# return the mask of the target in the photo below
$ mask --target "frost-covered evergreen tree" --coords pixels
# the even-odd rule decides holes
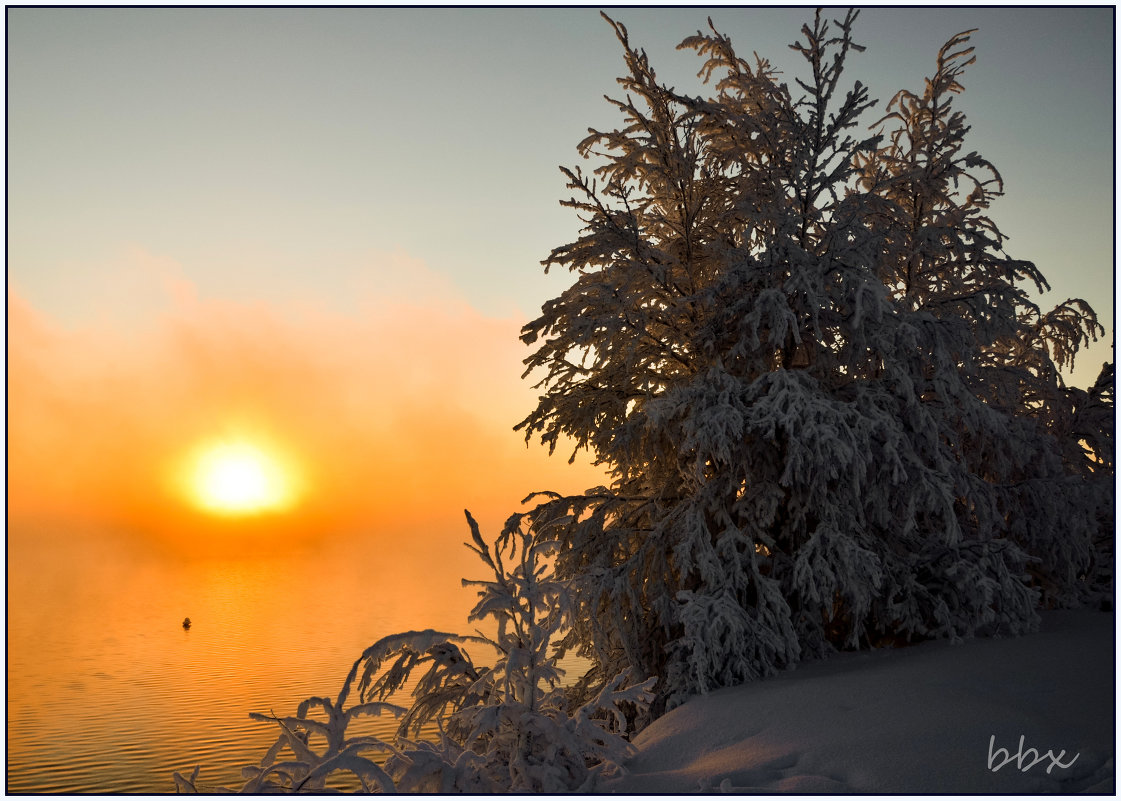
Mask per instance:
[[[1046,284],[1034,265],[1005,256],[1002,236],[986,215],[1000,178],[983,158],[960,150],[967,127],[949,103],[969,54],[964,33],[948,42],[923,95],[901,92],[889,107],[887,135],[860,136],[862,115],[874,104],[859,81],[842,89],[856,11],[831,24],[819,12],[794,46],[807,68],[794,94],[765,60],[745,61],[716,29],[683,41],[705,59],[701,74],[716,91],[709,100],[683,95],[660,83],[644,52],[631,46],[625,27],[610,20],[624,49],[622,128],[589,134],[578,150],[601,161],[592,176],[566,168],[574,208],[586,226],[577,242],[555,249],[544,266],[569,268],[575,281],[523,330],[523,340],[537,346],[526,365],[542,377],[539,406],[518,426],[554,448],[563,434],[607,467],[611,483],[576,497],[550,497],[534,514],[559,522],[558,571],[572,582],[579,611],[569,643],[594,660],[584,688],[590,693],[627,666],[658,678],[661,702],[756,678],[832,648],[1033,628],[1040,590],[1067,599],[1087,564],[1094,512],[1077,513],[1065,493],[1082,480],[1060,445],[1059,423],[1040,420],[1041,410],[1055,408],[1056,370],[1098,326],[1087,304],[1073,300],[1041,316],[1019,283]]]
[[[1079,348],[1104,332],[1087,302],[1071,298],[1045,314],[1030,298],[1026,287],[1042,292],[1050,287],[1032,262],[1012,259],[1003,252],[1004,237],[986,212],[1004,186],[995,167],[976,153],[963,150],[967,127],[952,98],[964,89],[959,78],[974,59],[969,30],[951,38],[938,54],[936,71],[921,95],[904,90],[894,96],[882,121],[896,124],[886,145],[869,156],[858,156],[865,188],[891,201],[874,222],[889,244],[881,264],[881,276],[904,314],[930,329],[920,383],[928,405],[937,411],[944,441],[958,449],[957,458],[969,475],[982,479],[965,520],[979,529],[992,528],[988,537],[1005,536],[1026,549],[1029,570],[1047,603],[1074,602],[1086,587],[1079,581],[1091,559],[1096,522],[1103,505],[1112,505],[1112,488],[1100,481],[1087,481],[1102,445],[1096,432],[1086,432],[1100,444],[1086,451],[1070,440],[1075,413],[1059,369],[1072,367]]]

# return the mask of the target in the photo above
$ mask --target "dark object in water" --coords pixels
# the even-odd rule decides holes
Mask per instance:
[[[189,617],[186,617],[183,621],[182,625],[184,629],[189,629],[191,626],[191,621]]]

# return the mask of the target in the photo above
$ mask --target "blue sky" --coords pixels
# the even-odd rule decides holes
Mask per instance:
[[[618,118],[601,95],[614,92],[622,63],[613,34],[594,8],[517,9],[8,9],[9,285],[62,326],[140,315],[163,296],[126,266],[137,251],[171,265],[204,296],[265,303],[311,297],[339,311],[356,312],[355,299],[389,284],[403,294],[426,291],[424,285],[370,266],[395,252],[423,262],[436,280],[486,315],[530,317],[564,285],[564,276],[543,277],[539,261],[578,233],[578,221],[557,203],[566,192],[557,165],[578,163],[575,146],[590,126],[613,126]],[[868,83],[883,105],[898,88],[919,88],[941,44],[955,32],[976,27],[977,63],[967,71],[961,106],[973,127],[971,145],[1001,169],[1008,193],[992,210],[1013,256],[1034,260],[1055,286],[1054,302],[1079,294],[1093,302],[1113,335],[1113,9],[951,8],[915,10],[870,8],[862,12],[855,35],[868,49],[850,62],[850,76]],[[607,9],[648,52],[661,77],[680,88],[696,86],[697,56],[673,48],[712,18],[745,55],[757,50],[793,77],[796,56],[786,48],[812,9]],[[1089,363],[1110,357],[1100,347]]]
[[[511,428],[534,407],[536,394],[522,374],[519,328],[568,283],[564,273],[543,276],[540,260],[579,234],[558,166],[578,163],[575,147],[590,127],[613,128],[619,121],[603,94],[616,94],[621,50],[597,9],[71,9],[8,8],[8,392],[9,518],[35,537],[53,520],[134,531],[198,551],[200,532],[211,532],[222,549],[230,532],[201,517],[183,479],[198,450],[229,441],[248,442],[290,468],[307,492],[282,523],[294,541],[353,531],[398,531],[400,542],[414,542],[419,529],[461,539],[464,506],[493,531],[532,489],[579,492],[602,481],[602,472],[526,446]],[[1094,304],[1109,334],[1081,360],[1072,380],[1085,387],[1112,356],[1114,177],[1113,9],[866,9],[855,29],[867,52],[852,56],[851,71],[884,103],[900,88],[920,89],[940,46],[954,34],[976,26],[977,63],[967,71],[961,105],[973,127],[969,146],[997,164],[1008,192],[991,210],[1013,256],[1035,261],[1055,286],[1046,306],[1080,295]],[[807,9],[614,9],[667,83],[699,93],[697,57],[674,47],[710,16],[745,56],[756,50],[793,78],[797,65],[787,47],[813,12]],[[276,537],[281,522],[269,520],[262,532]]]

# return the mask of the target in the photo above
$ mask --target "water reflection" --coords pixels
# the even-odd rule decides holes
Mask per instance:
[[[34,537],[10,535],[8,573],[8,784],[9,792],[172,792],[171,771],[187,772],[201,763],[203,784],[240,785],[239,767],[256,762],[275,739],[275,728],[248,719],[249,711],[292,715],[299,702],[312,695],[335,695],[360,651],[385,634],[429,627],[463,632],[475,591],[461,587],[459,577],[478,573],[458,533],[413,532],[411,539],[395,538],[393,544],[349,537],[311,551],[193,560],[149,550],[121,538],[37,531]],[[371,724],[386,736],[395,726],[390,720]]]

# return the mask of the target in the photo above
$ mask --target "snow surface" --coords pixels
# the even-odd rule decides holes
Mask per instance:
[[[1115,793],[1115,617],[1111,614],[1079,609],[1043,613],[1040,633],[1015,638],[970,640],[957,645],[941,642],[870,653],[843,654],[764,680],[695,697],[653,723],[636,738],[637,755],[626,763],[628,774],[605,783],[601,791],[632,794],[710,792],[819,793]],[[1048,751],[1069,767],[1048,769]],[[1038,754],[1045,759],[1029,767]]]

